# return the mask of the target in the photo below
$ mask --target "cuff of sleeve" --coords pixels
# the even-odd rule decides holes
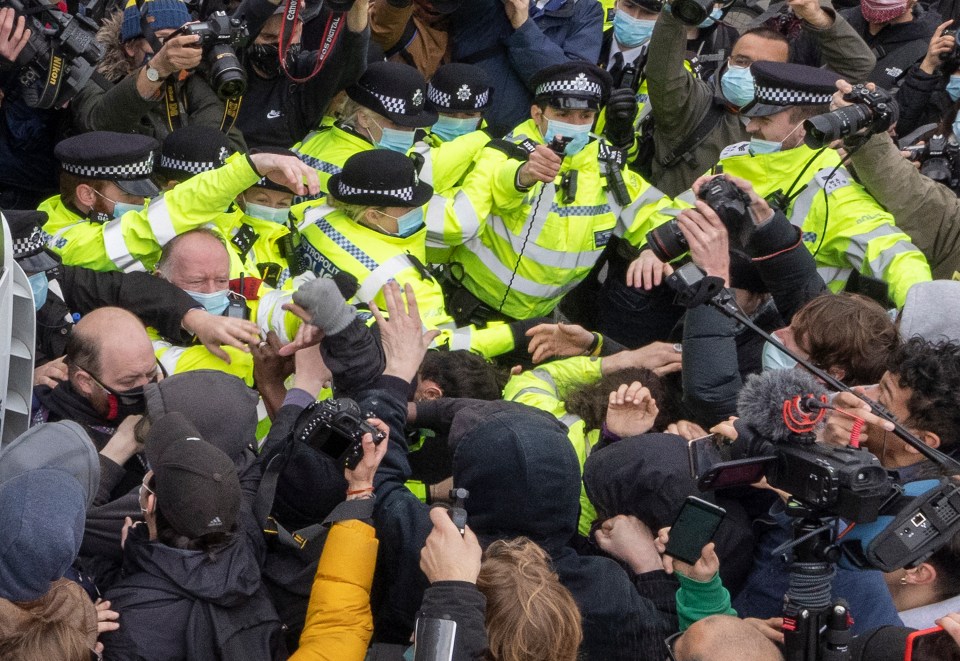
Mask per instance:
[[[821,8],[831,17],[832,21],[830,25],[825,27],[818,27],[811,24],[804,20],[802,24],[803,29],[813,33],[823,34],[830,31],[837,25],[838,19],[837,13],[832,7],[821,5]]]
[[[402,401],[405,402],[411,401],[414,390],[413,384],[404,380],[399,377],[391,375],[381,374],[373,388],[387,391],[392,393]]]
[[[748,254],[753,258],[758,258],[771,255],[777,252],[792,248],[800,239],[800,230],[791,224],[782,211],[777,210],[771,219],[755,229],[746,246]]]
[[[681,587],[692,595],[703,594],[711,592],[723,586],[719,574],[715,574],[709,581],[699,581],[686,576],[677,572],[676,577]]]
[[[290,405],[297,406],[301,408],[305,408],[311,404],[316,400],[310,393],[300,388],[295,388],[297,387],[288,390],[283,402],[282,406],[286,406]]]

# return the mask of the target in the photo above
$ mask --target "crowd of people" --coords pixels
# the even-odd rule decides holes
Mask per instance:
[[[782,615],[798,593],[797,568],[810,535],[849,530],[866,511],[819,509],[768,474],[747,483],[707,490],[692,460],[703,439],[737,459],[775,437],[756,409],[789,410],[775,385],[813,367],[812,387],[829,391],[813,433],[819,446],[882,471],[897,504],[951,484],[960,433],[960,55],[954,3],[922,0],[785,0],[743,19],[753,5],[702,0],[137,0],[0,2],[0,208],[16,264],[28,282],[36,314],[31,427],[0,447],[0,658],[24,661],[282,659],[467,661],[901,659],[919,630],[942,626],[944,640],[913,652],[914,661],[960,658],[960,532],[945,529],[932,552],[892,568],[853,554],[850,539],[817,550],[831,577],[818,588],[853,614],[840,623],[822,610],[819,648],[850,644],[845,656],[818,656],[816,642],[798,657],[797,620]],[[695,561],[670,550],[674,524],[691,495],[726,513]],[[828,524],[813,533],[796,523],[815,514]]]

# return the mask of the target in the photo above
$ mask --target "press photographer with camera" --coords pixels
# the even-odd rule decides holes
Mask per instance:
[[[232,65],[228,57],[220,58],[219,69],[202,64],[212,49],[230,48],[221,42],[234,40],[233,27],[222,14],[217,22],[195,25],[194,34],[178,34],[193,19],[187,5],[179,0],[147,0],[139,10],[135,0],[131,0],[125,9],[105,19],[96,39],[107,49],[96,69],[114,85],[106,91],[94,82],[88,82],[71,104],[74,123],[80,131],[106,130],[147,135],[161,139],[177,128],[192,123],[204,124],[220,128],[228,137],[234,151],[246,151],[246,143],[235,122],[239,108],[236,96],[222,101],[218,94],[235,93],[240,87],[237,77],[241,72],[234,53]]]
[[[865,189],[896,218],[897,227],[906,233],[927,258],[934,277],[938,279],[953,279],[960,275],[960,202],[955,192],[921,174],[915,165],[905,159],[889,135],[882,131],[871,136],[858,149],[849,151],[850,162]],[[852,86],[844,81],[837,81],[838,92],[833,99],[833,107],[842,108],[851,104],[842,97],[852,91]]]
[[[960,99],[960,72],[956,71],[960,63],[960,56],[957,52],[956,30],[951,28],[952,20],[939,25],[931,38],[924,58],[909,69],[903,78],[895,97],[900,109],[900,116],[896,126],[897,136],[905,137],[921,126],[930,123],[937,123]]]

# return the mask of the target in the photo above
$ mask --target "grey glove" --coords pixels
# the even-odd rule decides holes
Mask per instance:
[[[310,313],[312,324],[322,329],[328,335],[334,335],[345,329],[356,316],[356,307],[347,303],[333,279],[327,278],[317,278],[300,287],[293,295],[293,301]]]

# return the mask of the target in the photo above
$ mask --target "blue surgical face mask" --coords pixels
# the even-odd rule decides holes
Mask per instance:
[[[952,126],[952,130],[955,138],[960,142],[960,113],[959,111],[953,122]]]
[[[698,26],[700,28],[707,28],[713,25],[717,21],[721,20],[723,16],[723,11],[719,8],[715,8],[708,17],[703,20]]]
[[[424,212],[423,207],[417,207],[398,217],[394,217],[381,211],[375,210],[375,212],[392,218],[397,222],[398,228],[396,233],[392,233],[387,231],[378,225],[383,233],[401,238],[405,238],[410,236],[420,229],[423,225]]]
[[[204,293],[185,290],[196,302],[203,306],[205,310],[211,314],[219,316],[224,312],[229,304],[229,297],[228,299],[229,290],[222,290],[210,293]]]
[[[280,224],[285,224],[289,217],[290,207],[282,207],[276,208],[264,205],[257,204],[245,201],[245,211],[246,215],[256,218]]]
[[[583,149],[589,141],[591,124],[572,124],[554,120],[548,119],[544,140],[548,144],[557,136],[563,137],[572,139],[566,145],[564,153],[569,156],[575,155]]]
[[[951,75],[946,86],[946,92],[953,102],[957,102],[960,98],[960,75]]]
[[[113,218],[120,218],[128,212],[133,211],[139,212],[145,208],[145,204],[142,203],[138,205],[117,201],[104,195],[95,189],[93,189],[94,193],[108,201],[113,203]]]
[[[414,145],[414,131],[407,131],[395,129],[388,127],[381,127],[375,122],[382,134],[380,139],[375,142],[376,147],[390,150],[405,154]]]
[[[650,39],[656,20],[637,19],[624,11],[617,11],[614,16],[613,27],[614,36],[619,45],[631,48],[641,45]]]
[[[749,151],[751,155],[766,154],[773,153],[781,151],[783,144],[781,141],[773,141],[756,138],[751,138],[749,145]]]
[[[754,79],[749,67],[739,67],[730,65],[721,77],[721,90],[725,99],[737,107],[743,107],[754,100],[755,93]]]
[[[480,122],[480,118],[457,118],[445,115],[440,115],[437,122],[431,128],[431,133],[437,136],[444,141],[449,141],[477,130]]]
[[[46,272],[41,272],[28,276],[33,295],[36,310],[39,311],[46,301],[49,288],[49,283]]]
[[[796,366],[797,362],[787,354],[780,350],[779,345],[769,342],[765,342],[762,352],[762,367],[763,371],[767,371],[781,369],[791,369]]]

